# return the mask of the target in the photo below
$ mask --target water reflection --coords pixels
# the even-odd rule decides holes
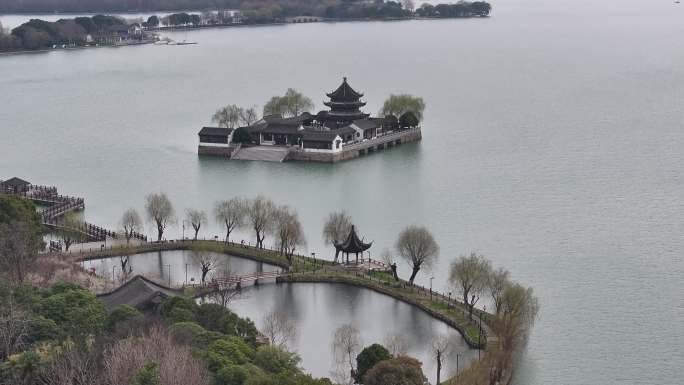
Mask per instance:
[[[132,274],[140,274],[170,284],[192,283],[201,281],[201,271],[199,263],[193,259],[192,251],[182,250],[174,250],[172,251],[160,251],[136,254],[129,257],[129,263],[132,268]],[[216,253],[208,253],[216,259],[217,265],[216,269],[209,273],[208,277],[227,274],[236,275],[250,274],[256,272],[265,272],[276,271],[281,269],[275,266],[242,258]],[[89,270],[93,269],[99,275],[110,279],[119,277],[121,273],[120,256],[82,262],[84,267]]]
[[[406,340],[408,347],[408,354],[417,358],[423,363],[423,368],[430,381],[434,383],[436,367],[428,350],[433,336],[455,334],[447,325],[429,316],[421,310],[387,296],[365,289],[339,284],[271,284],[245,289],[246,295],[230,304],[230,308],[242,316],[251,318],[259,327],[263,316],[275,309],[285,313],[298,324],[299,334],[297,340],[290,344],[290,349],[297,351],[302,358],[304,368],[313,375],[319,377],[330,377],[335,367],[331,350],[331,343],[334,331],[341,325],[350,323],[359,329],[364,347],[374,343],[382,343],[389,335],[400,335]],[[477,358],[477,351],[469,349],[461,337],[457,335],[455,352],[445,365],[444,373],[453,374],[456,369],[456,353],[460,354],[461,364]]]

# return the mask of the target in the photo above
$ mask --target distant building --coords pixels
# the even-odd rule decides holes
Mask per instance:
[[[255,142],[260,145],[276,145],[297,146],[303,149],[325,150],[336,151],[341,150],[343,145],[376,137],[382,130],[384,118],[371,118],[359,109],[367,104],[359,99],[364,95],[356,91],[349,85],[345,76],[341,85],[333,92],[326,94],[330,100],[324,103],[331,110],[321,111],[315,115],[304,113],[296,117],[284,118],[278,115],[265,117],[251,126],[247,127]]]
[[[355,157],[369,152],[394,146],[405,142],[421,140],[420,127],[408,127],[400,128],[396,122],[396,117],[392,119],[372,117],[360,109],[367,104],[360,99],[365,95],[351,88],[345,76],[340,87],[325,95],[330,99],[323,103],[330,108],[313,115],[307,112],[293,117],[283,117],[279,115],[266,116],[249,126],[238,128],[247,132],[253,141],[240,149],[232,143],[232,130],[218,127],[204,127],[199,133],[200,141],[198,154],[207,154],[233,156],[236,150],[244,153],[243,149],[251,146],[278,147],[281,153],[285,147],[289,152],[288,159],[327,162],[334,162]]]
[[[31,184],[25,180],[15,177],[5,181],[0,181],[0,193],[21,194],[25,193],[29,188]]]

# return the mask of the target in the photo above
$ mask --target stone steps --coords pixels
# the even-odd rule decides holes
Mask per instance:
[[[283,162],[289,153],[289,149],[284,147],[268,146],[256,146],[254,147],[243,147],[233,154],[231,159],[242,160],[260,161]]]

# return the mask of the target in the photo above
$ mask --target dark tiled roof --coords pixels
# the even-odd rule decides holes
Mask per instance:
[[[346,126],[338,129],[322,130],[318,130],[309,128],[302,131],[302,137],[304,141],[324,141],[329,142],[335,139],[338,135],[342,138],[349,134],[353,134],[357,131],[350,126]]]
[[[216,136],[221,136],[228,137],[234,129],[223,127],[203,127],[198,134],[199,135]]]
[[[342,83],[336,90],[332,92],[327,94],[328,97],[334,100],[353,101],[357,100],[363,96],[363,94],[356,91],[347,83],[347,79],[345,76]]]
[[[347,238],[344,242],[339,243],[335,243],[335,248],[343,252],[348,253],[361,253],[368,249],[372,246],[372,242],[368,243],[365,243],[360,239],[358,237],[355,230],[355,228],[352,224],[351,230]]]
[[[22,187],[28,185],[30,185],[30,183],[22,179],[15,177],[5,181],[0,181],[0,184],[4,186],[15,187]]]
[[[353,121],[353,124],[360,128],[364,130],[381,127],[382,125],[383,119],[381,118],[368,118],[364,119],[361,119]]]
[[[113,310],[117,305],[126,304],[139,309],[143,309],[147,307],[156,305],[161,299],[182,294],[182,291],[166,287],[156,283],[144,277],[137,275],[123,285],[111,292],[98,295],[98,299],[102,302],[109,311]]]

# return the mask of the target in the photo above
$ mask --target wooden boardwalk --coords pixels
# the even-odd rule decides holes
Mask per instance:
[[[69,213],[85,209],[85,203],[83,198],[63,195],[59,194],[56,187],[52,186],[29,185],[24,191],[14,192],[4,191],[5,194],[20,196],[30,200],[39,205],[47,207],[39,211],[42,223],[47,227],[53,230],[60,231],[67,231],[80,234],[84,240],[90,242],[105,241],[107,237],[118,239],[118,234],[114,231],[86,222],[81,222],[76,225],[65,225],[63,217]],[[134,233],[133,238],[143,241],[147,241],[147,237],[139,233]],[[51,251],[57,245],[51,245]]]

